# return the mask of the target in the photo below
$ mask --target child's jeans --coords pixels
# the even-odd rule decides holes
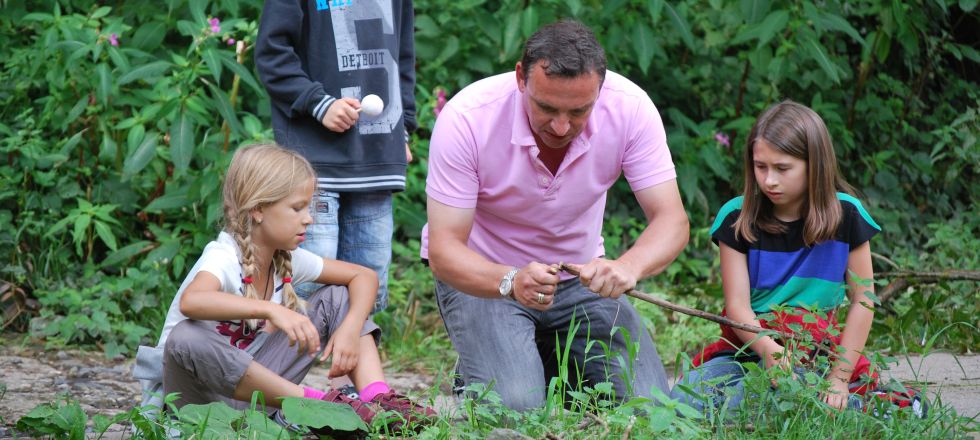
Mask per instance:
[[[250,363],[254,361],[293,383],[300,383],[316,360],[306,352],[298,353],[296,346],[290,347],[288,337],[282,330],[272,333],[262,332],[245,351],[229,344],[228,338],[219,334],[215,329],[218,322],[186,319],[175,326],[166,342],[163,360],[163,388],[165,394],[180,392],[180,397],[173,403],[179,408],[187,404],[204,404],[216,401],[223,401],[234,408],[245,409],[250,403],[233,399],[234,392]],[[343,286],[327,286],[314,293],[308,300],[307,313],[320,335],[321,349],[325,346],[330,336],[339,326],[349,310],[349,298],[347,288]],[[380,328],[369,318],[361,330],[361,336],[372,334],[377,342],[380,335]]]
[[[732,356],[716,356],[698,367],[691,369],[687,376],[680,381],[673,387],[670,397],[679,401],[697,410],[703,414],[709,414],[712,409],[724,409],[728,415],[740,406],[745,397],[745,392],[743,380],[746,373],[745,367]],[[861,409],[863,405],[860,396],[852,394],[848,400],[848,407],[852,409]],[[801,367],[794,367],[794,372],[801,377],[805,372]],[[696,395],[691,395],[679,386],[684,385],[692,389]],[[760,362],[760,367],[764,367]]]
[[[307,228],[307,236],[301,247],[321,257],[349,262],[373,269],[378,274],[379,286],[373,314],[382,310],[388,305],[387,275],[391,257],[393,226],[392,195],[390,191],[355,193],[341,193],[317,190],[311,208],[314,223]],[[297,294],[304,298],[323,285],[310,282],[296,286]]]

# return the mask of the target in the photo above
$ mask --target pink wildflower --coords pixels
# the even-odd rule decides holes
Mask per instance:
[[[715,140],[720,143],[726,147],[730,147],[730,142],[729,137],[725,134],[721,132],[719,132],[715,134]]]
[[[118,36],[116,33],[112,33],[109,37],[108,39],[111,46],[119,46]]]
[[[437,98],[436,105],[432,110],[437,118],[444,107],[447,101],[446,96],[445,90],[441,89],[438,89],[436,94]]]
[[[235,45],[236,41],[234,38],[228,38],[227,43],[227,45],[231,46]]]
[[[209,18],[208,22],[210,26],[210,31],[213,33],[219,33],[221,32],[220,21],[218,18]]]

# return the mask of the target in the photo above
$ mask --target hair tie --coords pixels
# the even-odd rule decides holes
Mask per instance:
[[[282,279],[283,283],[291,283],[292,280],[291,277],[283,277]]]
[[[245,284],[252,284],[253,282],[253,280],[251,276],[242,278],[242,282]]]

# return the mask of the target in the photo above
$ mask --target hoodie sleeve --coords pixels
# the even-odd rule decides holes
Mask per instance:
[[[310,115],[320,121],[326,110],[336,99],[326,93],[322,84],[312,80],[303,68],[303,62],[299,54],[306,48],[301,33],[305,13],[302,0],[266,0],[260,23],[255,52],[256,65],[261,80],[269,93],[272,103],[290,117],[295,118],[301,115]]]
[[[408,132],[414,132],[418,125],[416,117],[416,104],[414,91],[416,79],[415,63],[414,28],[414,13],[412,0],[404,0],[402,6],[402,18],[399,57],[398,65],[400,73],[400,86],[405,127]]]

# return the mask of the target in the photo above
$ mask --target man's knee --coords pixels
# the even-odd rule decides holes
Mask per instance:
[[[544,406],[546,394],[544,387],[536,386],[530,386],[526,383],[518,381],[511,381],[513,382],[499,383],[494,384],[493,390],[499,394],[503,405],[511,409],[518,411],[523,411],[538,408]]]

